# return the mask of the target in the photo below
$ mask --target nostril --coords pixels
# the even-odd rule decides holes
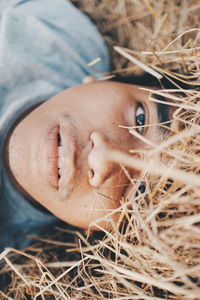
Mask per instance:
[[[94,147],[94,142],[92,138],[91,140],[91,149],[95,148]]]
[[[95,170],[92,169],[88,170],[88,177],[90,181],[94,176],[94,171]]]
[[[94,172],[93,174],[93,178],[92,176],[89,180],[90,185],[94,187],[98,187],[102,184],[103,180],[103,178],[99,172]]]

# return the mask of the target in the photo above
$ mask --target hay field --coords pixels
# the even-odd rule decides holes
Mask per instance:
[[[139,74],[144,71],[153,72],[155,77],[161,75],[180,82],[190,83],[190,89],[181,89],[178,83],[176,90],[162,90],[157,93],[173,98],[176,109],[173,116],[170,134],[158,145],[153,145],[151,149],[145,152],[142,161],[136,159],[130,154],[114,152],[108,154],[121,165],[126,173],[126,166],[134,167],[139,164],[142,176],[137,180],[132,180],[132,189],[126,200],[122,199],[120,208],[121,216],[118,223],[112,225],[113,229],[109,232],[105,231],[89,236],[85,233],[61,224],[55,229],[43,236],[32,237],[33,241],[31,247],[22,251],[7,249],[0,255],[1,267],[0,274],[9,274],[11,281],[6,289],[0,291],[0,299],[71,299],[75,300],[106,299],[124,300],[141,299],[191,299],[195,300],[200,299],[200,100],[200,30],[199,26],[200,14],[200,4],[198,0],[77,0],[73,0],[74,4],[89,15],[97,25],[108,44],[112,58],[113,70],[111,74]],[[143,193],[137,191],[141,182],[145,182],[146,188]],[[182,94],[175,94],[180,90]]]

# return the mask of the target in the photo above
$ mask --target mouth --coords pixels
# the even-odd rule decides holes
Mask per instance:
[[[45,166],[47,180],[50,185],[55,189],[59,191],[62,195],[64,194],[68,194],[72,184],[73,179],[75,175],[75,141],[70,129],[66,122],[62,122],[62,123],[53,128],[47,136],[46,149],[45,154],[46,160]]]
[[[58,189],[58,185],[61,175],[61,165],[59,157],[59,147],[61,147],[61,141],[60,130],[59,126],[56,126],[48,133],[45,140],[44,145],[45,150],[44,153],[45,168],[44,169],[45,173],[45,177],[46,177],[48,182],[53,188]]]
[[[62,142],[61,137],[59,132],[58,131],[57,136],[58,151],[57,160],[57,164],[58,168],[57,166],[58,172],[58,182],[61,177],[61,166],[62,168],[61,163],[61,159],[60,159],[62,152]]]

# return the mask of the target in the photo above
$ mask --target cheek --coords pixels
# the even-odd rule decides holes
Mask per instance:
[[[117,127],[119,128],[114,128],[111,132],[111,130],[107,132],[107,133],[111,140],[111,141],[115,142],[113,143],[113,147],[122,151],[128,152],[129,150],[134,148],[136,143],[135,139],[134,138],[128,131],[126,128],[121,128]]]
[[[122,173],[118,171],[116,175],[108,178],[105,184],[99,188],[91,188],[91,186],[85,185],[83,183],[79,185],[70,198],[60,202],[59,212],[57,214],[58,217],[62,219],[66,222],[78,227],[85,228],[91,227],[91,223],[96,222],[100,226],[107,227],[110,222],[108,218],[111,218],[117,221],[118,215],[114,210],[119,207],[122,194],[126,185],[125,181],[126,181],[125,177]],[[97,227],[93,226],[92,229],[97,230]],[[113,216],[112,217],[107,217],[108,214]],[[110,213],[113,211],[113,214]]]
[[[110,214],[111,210],[113,211],[117,206],[116,204],[113,204],[111,200],[107,198],[99,192],[92,190],[87,196],[85,195],[78,199],[78,198],[74,199],[74,204],[67,208],[67,214],[64,219],[64,221],[78,227],[85,228],[87,229],[93,225],[94,226],[93,222],[99,225],[102,226],[104,225],[101,225],[107,223],[108,219],[107,215]],[[113,216],[115,216],[115,213],[113,212]]]
[[[19,130],[15,129],[11,136],[8,147],[8,161],[9,167],[15,178],[18,180],[25,179],[27,174],[25,174],[26,169],[25,167],[28,157],[28,153],[27,155],[25,147],[22,147],[21,139],[22,140],[24,139],[23,135],[20,134]],[[22,163],[23,161],[23,165]]]

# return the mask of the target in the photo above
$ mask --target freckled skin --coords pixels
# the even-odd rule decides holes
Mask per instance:
[[[145,91],[139,90],[139,86],[113,82],[90,82],[63,91],[42,104],[26,116],[15,128],[11,134],[8,146],[9,166],[16,181],[31,198],[38,202],[59,218],[68,223],[84,228],[88,228],[92,222],[104,216],[120,205],[120,200],[128,183],[128,179],[118,165],[108,161],[104,158],[106,149],[119,149],[126,152],[132,149],[145,149],[146,145],[134,137],[125,129],[117,125],[135,126],[136,111],[138,103],[142,104],[145,112],[145,124],[153,124],[157,122],[157,114],[155,104],[147,101],[149,93]],[[59,191],[49,183],[45,170],[45,155],[42,150],[48,148],[45,138],[55,125],[62,128],[62,124],[67,124],[66,141],[63,147],[62,170],[65,174],[61,179],[67,177],[71,172],[72,176],[62,183],[63,191]],[[158,135],[156,125],[144,130],[142,134],[151,141],[156,141]],[[99,225],[107,227],[106,221],[99,221]],[[137,171],[131,170],[132,176],[138,176]],[[62,135],[65,139],[65,125],[62,130]],[[112,218],[117,219],[118,215],[116,213]],[[91,229],[97,229],[94,225]]]

